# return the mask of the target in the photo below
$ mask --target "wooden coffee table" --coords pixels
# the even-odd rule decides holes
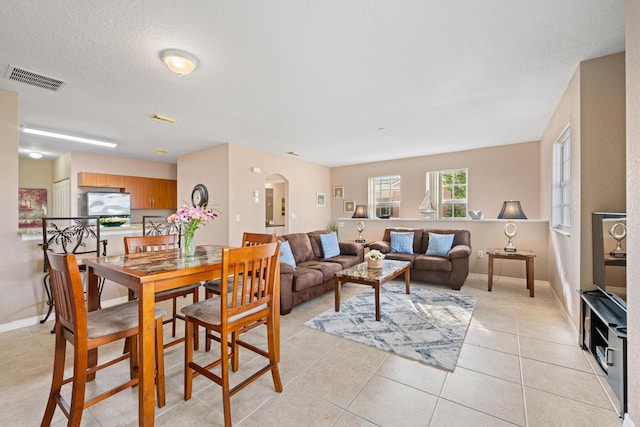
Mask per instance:
[[[346,282],[366,285],[371,286],[375,289],[375,301],[376,321],[380,321],[380,290],[383,285],[402,274],[406,275],[405,276],[406,293],[410,294],[410,263],[405,261],[387,260],[383,260],[383,269],[369,269],[366,261],[355,266],[337,272],[335,278],[335,310],[337,313],[340,309],[340,294],[341,284]]]

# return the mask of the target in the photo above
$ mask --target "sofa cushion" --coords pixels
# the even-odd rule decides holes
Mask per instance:
[[[332,232],[328,234],[320,234],[319,236],[322,248],[323,254],[323,258],[326,259],[334,257],[340,255],[340,249],[336,232]]]
[[[318,271],[322,273],[322,277],[320,281],[315,284],[318,284],[330,280],[334,279],[336,272],[342,270],[341,264],[333,262],[328,262],[317,260],[312,260],[299,265],[299,267],[302,267]]]
[[[309,268],[299,265],[296,269],[293,276],[293,290],[297,292],[308,288],[313,287],[323,282],[323,273],[320,271],[315,269]]]
[[[333,257],[325,261],[327,262],[336,263],[341,265],[341,269],[345,269],[353,266],[358,264],[362,262],[359,257],[351,255],[338,255],[340,256]]]
[[[400,253],[413,254],[413,247],[414,233],[410,232],[393,232],[393,230],[390,234],[391,241],[391,253]]]
[[[287,240],[281,244],[280,249],[282,253],[280,257],[280,259],[281,263],[285,263],[290,265],[294,268],[296,267],[296,263],[293,254],[291,250],[290,244]]]
[[[415,259],[412,268],[416,270],[431,271],[451,272],[453,267],[452,262],[448,258],[433,256],[423,255],[419,255],[415,257]]]
[[[397,227],[395,228],[386,228],[383,236],[383,240],[389,242],[391,241],[390,232],[413,232],[414,234],[413,249],[413,253],[425,253],[421,249],[424,229],[420,229],[406,228]]]
[[[414,267],[413,266],[413,262],[416,256],[415,254],[392,253],[391,253],[389,253],[385,255],[385,259],[392,260],[406,261],[410,263],[410,268]]]
[[[318,230],[307,233],[309,238],[313,252],[313,257],[316,259],[323,259],[323,252],[320,237],[322,235],[331,233],[331,230]]]
[[[290,244],[293,255],[297,264],[308,261],[314,259],[314,254],[309,236],[305,233],[293,233],[291,234],[285,235],[286,239]]]
[[[443,234],[433,233],[429,232],[429,239],[428,246],[426,251],[426,255],[444,257],[448,256],[448,253],[451,249],[454,238],[454,234]]]

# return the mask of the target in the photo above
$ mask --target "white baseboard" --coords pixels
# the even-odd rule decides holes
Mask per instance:
[[[44,317],[44,314],[11,322],[3,324],[0,324],[0,333],[22,328],[27,327],[34,326],[40,324],[40,320]],[[128,301],[128,297],[124,296],[108,300],[102,302],[102,305],[104,308],[112,306],[123,303]],[[49,320],[53,320],[55,318],[53,312],[49,319]]]

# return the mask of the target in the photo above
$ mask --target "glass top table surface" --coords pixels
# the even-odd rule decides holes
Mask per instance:
[[[99,263],[136,271],[148,275],[172,271],[204,266],[220,263],[222,258],[222,252],[223,246],[217,245],[197,245],[195,256],[191,257],[184,257],[180,248],[159,251],[147,252],[142,252],[102,257],[94,259]]]
[[[383,260],[383,268],[379,269],[369,269],[367,261],[335,273],[337,277],[351,278],[363,280],[368,280],[374,282],[383,280],[409,265],[409,262],[405,261],[389,260]]]

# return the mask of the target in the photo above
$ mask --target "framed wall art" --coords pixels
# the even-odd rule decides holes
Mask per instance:
[[[333,187],[333,197],[336,198],[343,198],[344,196],[344,187],[340,186],[335,186],[337,187]]]
[[[351,213],[355,211],[355,202],[353,201],[344,201],[344,209],[343,207],[344,212],[346,212]]]
[[[316,205],[319,206],[325,206],[325,193],[316,193]]]
[[[18,227],[23,228],[42,227],[42,217],[47,215],[47,190],[45,189],[19,188],[18,197],[19,222]]]

